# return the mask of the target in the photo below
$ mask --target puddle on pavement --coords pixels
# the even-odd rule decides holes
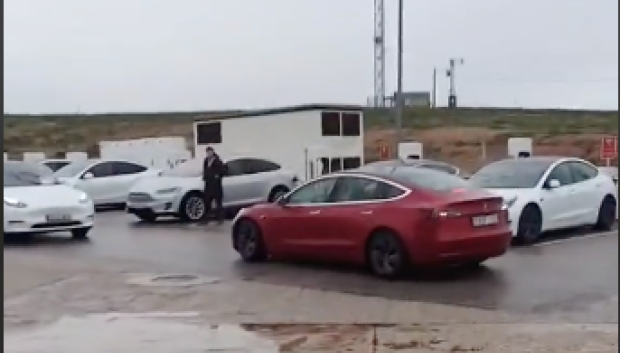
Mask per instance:
[[[15,331],[4,331],[4,352],[11,353],[133,353],[139,352],[160,353],[192,353],[196,352],[209,353],[279,353],[278,345],[273,341],[234,325],[198,325],[187,320],[198,319],[198,315],[193,313],[168,314],[164,313],[148,313],[146,314],[106,314],[63,318],[51,325]]]

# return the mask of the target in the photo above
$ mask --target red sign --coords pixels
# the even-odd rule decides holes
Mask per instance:
[[[381,160],[388,160],[390,157],[390,150],[388,146],[386,145],[381,145],[378,147],[378,151],[379,157]]]
[[[601,141],[600,154],[600,158],[603,160],[610,160],[618,158],[618,140],[617,136],[609,136],[607,137],[603,137]]]

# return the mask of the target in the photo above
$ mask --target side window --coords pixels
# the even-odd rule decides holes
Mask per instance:
[[[274,171],[281,169],[281,166],[273,162],[265,160],[259,159],[250,159],[247,161],[249,170],[247,172],[254,174],[258,173],[262,173]]]
[[[225,163],[226,165],[226,175],[230,177],[231,176],[238,176],[248,174],[247,169],[248,171],[246,160],[244,159],[235,159],[237,160],[232,160]]]
[[[342,136],[361,136],[360,117],[360,113],[342,113]]]
[[[99,178],[112,176],[114,175],[114,171],[113,162],[101,162],[89,168],[87,171],[88,172],[92,173],[95,178]]]
[[[573,183],[573,177],[571,173],[571,169],[567,163],[561,163],[552,170],[547,179],[547,182],[554,179],[559,181],[562,186],[568,185]]]
[[[424,165],[420,165],[420,167],[428,169],[430,169],[447,173],[453,175],[457,174],[457,170],[453,167],[449,165],[433,164],[422,164]]]
[[[331,198],[331,202],[373,201],[371,200],[386,200],[401,195],[404,191],[387,183],[381,181],[359,177],[343,177],[337,184]]]
[[[341,134],[340,113],[336,112],[321,112],[321,120],[322,136],[340,136]]]
[[[124,175],[135,174],[143,172],[147,170],[147,168],[143,166],[137,164],[126,162],[115,162],[113,166],[114,167],[114,171],[113,171],[115,175]]]
[[[575,182],[582,182],[593,178],[598,175],[598,170],[595,168],[586,164],[579,162],[570,162],[569,164]]]
[[[329,202],[331,193],[338,178],[332,178],[319,179],[306,185],[293,192],[288,198],[288,204],[294,205],[297,204],[312,204]]]
[[[196,122],[196,141],[198,145],[218,144],[223,142],[222,141],[221,122]]]

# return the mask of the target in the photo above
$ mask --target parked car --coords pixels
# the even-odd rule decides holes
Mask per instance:
[[[54,172],[58,171],[58,170],[72,162],[71,160],[63,159],[48,159],[46,160],[40,161],[39,163],[46,166],[52,170]]]
[[[407,272],[411,265],[436,266],[449,264],[478,265],[488,259],[503,255],[509,247],[511,236],[507,213],[503,206],[503,199],[484,190],[474,188],[463,179],[446,173],[428,169],[397,166],[376,169],[372,172],[344,172],[319,177],[293,190],[274,204],[264,204],[241,210],[232,223],[232,245],[243,260],[250,262],[264,261],[270,258],[303,260],[336,261],[368,266],[375,275],[382,277],[397,277]]]
[[[89,159],[87,160],[75,161],[56,171],[54,175],[58,180],[66,184],[86,192],[93,201],[96,206],[118,206],[125,205],[130,189],[140,178],[151,176],[156,176],[161,170],[151,169],[137,163],[122,160],[100,159]]]
[[[529,244],[537,241],[543,232],[560,229],[591,225],[600,230],[609,230],[615,225],[617,202],[616,186],[610,178],[599,171],[595,166],[584,160],[576,158],[552,157],[531,157],[523,159],[508,159],[492,163],[482,168],[470,178],[470,182],[477,186],[485,188],[503,197],[512,221],[512,232],[519,242]]]
[[[203,197],[204,183],[202,179],[203,160],[192,159],[178,165],[172,169],[161,173],[160,175],[142,179],[131,188],[127,202],[128,212],[145,221],[154,221],[160,216],[174,216],[186,221],[198,221],[204,217],[205,207]],[[223,203],[224,208],[235,209],[263,202],[273,202],[296,186],[298,179],[294,172],[284,169],[276,163],[263,159],[242,157],[230,159],[226,163],[227,174],[223,179],[224,196]]]
[[[58,183],[51,177],[52,173],[43,166],[35,163],[19,162],[4,162],[4,235],[29,235],[35,233],[70,231],[74,238],[85,238],[94,224],[94,208],[92,200],[83,192],[71,187]]]
[[[424,159],[394,159],[392,160],[380,161],[367,164],[359,168],[359,170],[372,172],[375,168],[381,168],[391,166],[405,166],[430,169],[447,173],[452,175],[456,175],[466,179],[470,178],[470,174],[453,165],[440,161]]]

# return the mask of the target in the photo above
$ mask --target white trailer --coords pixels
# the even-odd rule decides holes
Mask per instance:
[[[280,164],[283,168],[295,171],[299,177],[307,180],[327,173],[360,167],[364,162],[364,120],[362,107],[341,105],[303,105],[279,108],[249,111],[216,116],[198,116],[194,123],[194,153],[197,158],[204,158],[206,146],[212,146],[223,159],[242,156],[267,159]]]

